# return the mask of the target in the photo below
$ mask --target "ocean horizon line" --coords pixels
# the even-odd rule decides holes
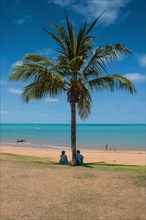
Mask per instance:
[[[146,125],[146,123],[76,123],[76,125]],[[25,124],[40,125],[71,125],[71,123],[38,123],[26,122],[26,123],[24,122],[20,123],[22,122],[17,123],[19,122],[14,123],[16,122],[11,123],[7,122],[5,122],[7,123],[4,122],[0,123],[1,125],[6,124]]]

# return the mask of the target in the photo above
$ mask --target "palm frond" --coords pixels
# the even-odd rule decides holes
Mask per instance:
[[[70,42],[70,43],[72,50],[74,56],[76,53],[76,41],[75,36],[72,25],[68,18],[66,11],[65,10],[66,24],[67,22],[68,35]]]
[[[57,35],[50,32],[44,28],[42,29],[47,33],[56,41],[60,48],[61,46],[63,53],[67,56],[71,55],[71,49],[69,41],[67,37],[65,38],[61,38],[63,37],[57,36]],[[58,34],[61,35],[62,35],[62,33]]]
[[[127,79],[126,78],[121,76],[117,74],[112,74],[114,75],[109,75],[92,80],[88,81],[88,86],[89,84],[90,88],[95,89],[99,91],[102,91],[106,89],[107,90],[114,91],[115,89],[118,90],[123,90],[127,91],[131,94],[137,93],[136,92],[136,90],[132,83]]]
[[[106,66],[107,64],[112,62],[118,59],[119,57],[119,55],[128,54],[132,53],[131,52],[130,50],[121,44],[118,44],[114,45],[106,45],[105,47],[101,47],[97,48],[94,54],[89,61],[85,67],[82,73],[86,75],[86,71],[88,75],[88,70],[92,69],[92,68],[100,72],[101,71],[106,71]]]
[[[97,70],[92,67],[89,68],[91,69],[88,69],[85,73],[81,73],[81,78],[86,80],[84,81],[87,82],[90,80],[95,79],[99,77],[100,77],[101,73],[101,72]]]
[[[28,63],[35,63],[45,66],[53,67],[54,69],[58,69],[58,68],[52,61],[45,57],[38,54],[28,54],[27,56],[26,54],[22,60],[22,62],[27,64]]]
[[[82,42],[85,36],[86,26],[86,21],[83,26],[82,25],[78,33],[77,40],[77,44],[76,55],[79,55],[80,48],[82,47]]]
[[[59,39],[63,42],[64,46],[63,48],[62,46],[62,50],[60,50],[62,54],[68,57],[68,59],[72,58],[73,57],[73,53],[72,48],[69,37],[66,32],[63,26],[61,26],[57,24],[53,24],[52,26],[56,29],[57,33],[58,34],[56,34]]]
[[[89,115],[91,111],[91,106],[92,100],[89,92],[84,85],[83,87],[82,85],[82,89],[80,89],[80,92],[77,105],[78,111],[79,116],[80,114],[81,119],[86,119]]]
[[[24,64],[20,65],[17,65],[13,68],[9,77],[9,81],[17,81],[21,80],[21,81],[25,82],[29,80],[33,80],[35,78],[39,75],[41,74],[45,75],[44,74],[48,75],[50,74],[49,70],[45,67],[42,66],[38,64]]]
[[[90,34],[89,33],[93,28],[99,19],[103,14],[105,11],[105,10],[100,14],[101,15],[97,17],[93,22],[86,32],[85,36],[86,35]]]
[[[26,103],[32,99],[41,99],[47,96],[48,94],[51,97],[56,97],[58,94],[63,92],[64,90],[64,85],[65,85],[64,81],[59,78],[55,76],[54,76],[47,80],[45,80],[39,79],[34,82],[30,84],[25,87],[24,88],[22,94],[22,101]]]
[[[56,74],[50,70],[45,67],[35,63],[27,63],[29,64],[24,64],[15,66],[13,69],[9,78],[10,81],[21,81],[30,83],[28,85],[24,87],[22,94],[22,98],[23,102],[27,102],[32,99],[39,99],[43,98],[47,95],[51,96],[52,97],[56,97],[58,94],[63,92],[67,90],[67,81],[59,75]],[[39,59],[34,59],[35,61]],[[30,58],[32,58],[31,56],[30,54]]]

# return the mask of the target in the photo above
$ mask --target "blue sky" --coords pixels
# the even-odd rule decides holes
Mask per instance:
[[[131,56],[120,57],[118,61],[108,66],[108,74],[117,73],[130,79],[137,89],[137,95],[130,95],[122,91],[95,93],[93,95],[92,109],[89,118],[82,122],[78,116],[77,123],[113,124],[124,123],[130,124],[139,123],[146,123],[145,113],[146,71],[145,73],[146,65],[146,0],[101,0],[49,0],[1,0],[1,53],[0,57],[1,63],[1,77],[0,81],[1,97],[1,123],[70,123],[70,106],[66,101],[66,97],[62,95],[54,99],[48,97],[39,101],[34,100],[27,104],[23,104],[20,97],[23,85],[19,82],[8,82],[7,78],[13,65],[20,62],[21,58],[26,54],[33,53],[37,53],[47,57],[50,59],[54,59],[56,53],[55,50],[58,47],[42,29],[44,27],[52,31],[51,23],[58,23],[65,25],[64,9],[66,9],[69,17],[77,31],[79,26],[86,18],[89,24],[104,10],[106,10],[94,29],[92,33],[97,36],[96,45],[103,46],[107,44],[112,44],[121,43],[133,51]]]

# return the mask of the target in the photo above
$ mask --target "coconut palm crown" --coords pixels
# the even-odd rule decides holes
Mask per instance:
[[[66,22],[66,28],[57,24],[53,24],[55,31],[54,33],[47,31],[49,30],[44,29],[56,42],[59,46],[57,60],[53,62],[47,58],[36,54],[29,54],[24,56],[21,65],[16,65],[11,71],[9,78],[10,81],[20,81],[18,80],[29,83],[24,88],[22,92],[22,100],[26,103],[33,99],[41,99],[47,96],[55,97],[61,93],[65,93],[67,96],[67,100],[70,104],[71,110],[71,139],[72,161],[75,165],[76,161],[76,108],[81,119],[85,119],[90,115],[92,99],[90,92],[96,90],[100,92],[104,90],[114,91],[115,90],[124,90],[133,95],[136,91],[136,90],[131,82],[127,79],[117,74],[110,75],[106,73],[107,65],[108,64],[118,59],[119,55],[130,54],[130,50],[128,49],[120,43],[113,45],[110,44],[105,46],[95,48],[93,41],[95,36],[90,35],[91,32],[101,15],[93,21],[93,22],[88,28],[86,22],[82,24],[77,34],[75,34],[73,27],[65,12]]]

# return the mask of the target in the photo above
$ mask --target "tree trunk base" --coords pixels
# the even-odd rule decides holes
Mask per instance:
[[[74,159],[72,162],[72,166],[77,166],[77,161]]]

